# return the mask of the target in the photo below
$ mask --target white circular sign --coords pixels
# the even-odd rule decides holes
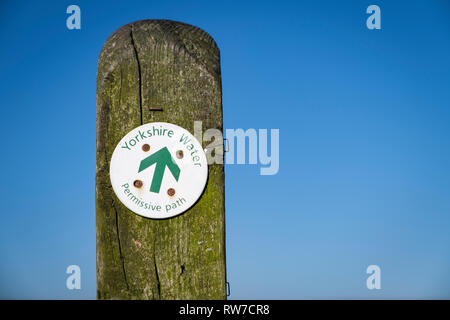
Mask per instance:
[[[189,209],[200,197],[206,185],[208,170],[206,156],[200,144],[193,135],[183,128],[173,124],[161,122],[145,124],[134,129],[124,136],[115,149],[112,156],[110,166],[110,177],[113,189],[120,201],[130,210],[144,217],[159,219],[173,217]]]

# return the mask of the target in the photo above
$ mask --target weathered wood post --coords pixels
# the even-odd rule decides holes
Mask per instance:
[[[109,165],[113,151],[120,139],[132,129],[149,122],[168,122],[180,126],[193,133],[194,121],[203,121],[203,128],[216,128],[222,131],[222,116],[220,60],[218,47],[209,35],[196,27],[177,22],[164,20],[146,20],[125,25],[113,33],[107,40],[99,56],[97,82],[97,132],[96,203],[97,271],[97,299],[226,299],[224,188],[224,164],[210,164],[207,186],[199,201],[185,213],[170,219],[156,220],[139,216],[128,209],[119,201],[112,189],[109,174]]]

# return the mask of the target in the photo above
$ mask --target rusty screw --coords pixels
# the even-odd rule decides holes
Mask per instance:
[[[143,186],[143,182],[140,180],[135,180],[133,184],[135,186],[133,187],[140,188]]]
[[[145,152],[148,152],[150,149],[150,145],[149,144],[145,144],[142,146],[142,150]]]
[[[182,150],[178,150],[176,153],[176,157],[179,159],[182,159],[184,155],[183,151]]]
[[[171,197],[173,197],[175,194],[175,189],[171,188],[170,187],[167,191],[167,194]]]

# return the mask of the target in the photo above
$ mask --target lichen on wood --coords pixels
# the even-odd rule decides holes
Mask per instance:
[[[132,212],[121,203],[113,192],[109,176],[109,161],[116,145],[124,135],[139,125],[150,122],[169,122],[182,127],[193,133],[195,121],[202,121],[204,127],[222,129],[222,100],[219,50],[213,39],[201,29],[182,23],[165,20],[145,20],[126,25],[114,32],[106,41],[99,57],[97,80],[97,148],[96,189],[97,277],[97,298],[102,299],[226,299],[224,176],[223,164],[209,164],[207,186],[199,201],[190,209],[181,215],[170,219],[154,220],[142,217]]]

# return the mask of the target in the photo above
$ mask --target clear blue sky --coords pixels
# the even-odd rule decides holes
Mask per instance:
[[[94,204],[96,73],[98,55],[105,40],[114,30],[129,22],[150,18],[166,18],[196,25],[212,35],[221,48],[224,119],[225,128],[280,128],[280,172],[274,176],[260,176],[258,165],[226,166],[227,269],[233,298],[288,298],[450,298],[450,4],[447,0],[375,1],[81,1],[72,1],[1,1],[0,6],[1,177],[0,182],[0,298],[95,298],[95,208]],[[82,271],[82,291],[70,291],[65,288],[66,266],[78,264]],[[365,283],[367,265],[378,264],[382,270],[381,290],[367,290]],[[81,7],[82,29],[70,31],[66,27],[66,9],[72,3]],[[366,9],[371,3],[381,7],[382,30],[366,29]]]

